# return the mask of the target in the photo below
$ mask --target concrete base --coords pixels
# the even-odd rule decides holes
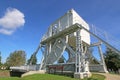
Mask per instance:
[[[88,78],[92,76],[91,72],[84,72],[84,77],[87,77]]]
[[[21,78],[22,77],[34,74],[45,74],[46,71],[44,70],[41,70],[37,71],[30,71],[23,74],[22,74]]]
[[[74,73],[74,78],[81,79],[85,78],[84,77],[83,73]]]
[[[86,76],[88,78],[92,76],[93,75],[89,72],[83,72],[79,73],[74,73],[74,78],[80,79],[84,79]]]

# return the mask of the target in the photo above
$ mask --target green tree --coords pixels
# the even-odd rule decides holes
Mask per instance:
[[[107,48],[105,55],[105,61],[108,69],[116,71],[120,68],[120,55],[113,51],[109,48]]]
[[[37,60],[36,55],[32,54],[30,58],[29,60],[28,58],[27,64],[36,65],[37,64]]]
[[[2,65],[2,60],[1,62],[2,58],[1,53],[0,51],[0,65]]]
[[[6,63],[9,67],[12,66],[20,66],[25,64],[26,62],[26,55],[25,51],[20,50],[18,51],[14,51],[12,54],[11,52],[8,58],[7,57]]]

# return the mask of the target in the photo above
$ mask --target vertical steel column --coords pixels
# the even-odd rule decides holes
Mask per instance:
[[[44,56],[45,62],[44,61],[45,64],[45,71],[46,69],[47,60],[48,50],[48,44],[46,44],[45,47],[45,55],[44,53],[45,58]]]
[[[44,56],[42,56],[41,63],[39,69],[40,70],[42,70],[44,62],[43,63],[44,59]]]
[[[82,43],[81,39],[80,32],[81,29],[79,29],[76,33],[76,65],[75,63],[76,69],[76,73],[80,73],[81,71],[81,53],[82,51],[81,47]]]
[[[99,46],[98,44],[98,49],[100,54],[101,60],[101,65],[103,65],[104,72],[108,73],[107,69],[106,68],[105,62],[102,51],[101,47],[101,43]]]
[[[48,56],[51,52],[51,45],[52,47],[51,42],[50,40],[49,45],[49,50],[48,48],[49,52],[48,50]]]
[[[67,13],[67,25],[68,23],[67,27],[71,26],[70,25],[69,19],[70,21],[69,17],[69,13]]]

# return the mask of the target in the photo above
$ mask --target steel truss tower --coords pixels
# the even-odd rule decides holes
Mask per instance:
[[[101,44],[105,44],[106,46],[110,48],[117,53],[120,54],[120,42],[116,40],[112,37],[112,38],[107,34],[104,31],[92,26],[88,25],[73,9],[66,13],[61,17],[49,26],[48,30],[47,31],[43,36],[38,47],[34,53],[33,52],[33,56],[37,56],[36,55],[40,49],[41,50],[43,56],[41,61],[39,70],[43,71],[41,70],[47,71],[49,67],[56,69],[58,68],[56,67],[62,68],[62,71],[65,72],[74,72],[74,77],[83,79],[85,77],[89,77],[91,76],[90,69],[92,70],[92,69],[96,71],[103,72],[107,73],[109,71],[107,71],[103,55],[102,50]],[[98,47],[98,51],[100,55],[100,64],[96,66],[93,66],[89,65],[89,59],[88,59],[90,54],[89,52],[89,48],[96,46]],[[62,56],[63,58],[63,53],[66,51],[68,54],[68,61],[67,59],[66,63],[58,64],[57,62]],[[91,36],[97,39],[97,42],[92,43]],[[11,70],[21,69],[21,68],[15,67],[11,67]],[[21,66],[23,70],[23,67],[29,71],[32,69],[30,67],[30,69],[25,67],[25,66]],[[58,67],[61,66],[63,67]],[[31,60],[33,60],[32,58]]]
[[[51,25],[50,26],[47,33],[43,36],[41,43],[42,46],[46,46],[44,48],[44,59],[42,61],[40,69],[46,69],[46,66],[49,65],[54,65],[54,64],[63,54],[63,52],[67,50],[69,55],[69,58],[66,64],[70,64],[71,63],[75,64],[75,67],[64,68],[64,70],[72,70],[70,69],[74,68],[75,77],[78,78],[90,77],[91,75],[90,71],[89,70],[89,64],[87,60],[85,59],[85,55],[87,52],[88,48],[90,45],[90,33],[79,27],[76,23],[82,24],[87,30],[89,30],[89,26],[77,13],[73,10],[71,10],[66,13],[66,14],[56,21]]]
[[[66,52],[67,50],[69,57],[67,63],[63,64],[59,64],[56,66],[60,65],[64,65],[64,71],[69,70],[74,71],[74,77],[77,78],[81,78],[81,79],[85,77],[90,77],[91,75],[90,71],[89,70],[89,62],[87,58],[86,57],[87,54],[90,54],[88,53],[89,47],[99,46],[98,47],[98,48],[100,55],[101,59],[100,66],[101,66],[100,68],[98,67],[99,70],[101,70],[101,72],[108,72],[106,68],[103,55],[101,46],[101,42],[104,44],[108,47],[115,51],[119,54],[120,54],[118,47],[114,46],[116,44],[111,44],[111,42],[107,40],[106,39],[106,35],[104,35],[103,31],[99,32],[101,31],[97,29],[92,26],[88,25],[73,9],[69,11],[65,14],[65,15],[61,17],[52,24],[48,29],[47,33],[43,36],[41,41],[39,49],[40,48],[42,49],[43,57],[41,61],[40,70],[47,70],[47,66],[54,65],[56,64],[56,60],[57,62],[62,56],[65,50]],[[92,43],[90,38],[91,36],[89,35],[91,35],[96,38],[100,42],[96,43]],[[65,66],[67,65],[71,65],[69,64],[73,64],[76,66]],[[37,51],[36,52],[37,54]]]

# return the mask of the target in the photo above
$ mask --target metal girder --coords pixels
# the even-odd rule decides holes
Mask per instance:
[[[75,55],[76,54],[74,50],[66,43],[65,42],[63,39],[61,39],[62,43],[66,45],[66,48],[70,51],[72,55]]]
[[[92,47],[97,46],[102,44],[102,42],[100,40],[99,42],[91,44],[90,47]]]
[[[59,33],[54,34],[56,35],[52,35],[52,36],[47,38],[46,40],[42,41],[41,40],[41,44],[44,44],[55,39],[68,35],[74,32],[80,28],[76,25],[73,25],[69,27],[64,29],[64,30],[59,32]]]
[[[60,58],[64,51],[66,47],[65,44],[64,45],[59,37],[52,46],[51,51],[46,58],[47,58],[46,62],[47,60],[46,64],[52,64]],[[65,42],[66,42],[66,41],[65,40]]]
[[[76,25],[83,29],[92,35],[99,40],[105,44],[110,48],[120,55],[120,50],[117,49],[106,41],[101,38],[94,33],[90,31],[85,28],[80,24],[77,23],[73,25]]]

